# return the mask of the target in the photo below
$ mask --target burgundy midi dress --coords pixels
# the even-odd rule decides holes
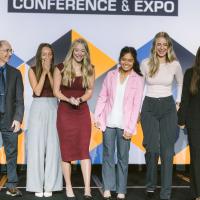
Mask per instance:
[[[64,101],[60,101],[58,106],[57,119],[57,128],[59,137],[60,145],[62,160],[66,162],[78,160],[89,159],[89,147],[91,135],[91,121],[89,108],[87,102],[83,102],[78,106],[71,105],[71,104]],[[80,97],[84,94],[86,89],[82,87],[82,76],[77,76],[70,86],[61,85],[60,89],[61,89],[62,94],[69,98],[74,96],[75,98]],[[59,64],[57,67],[60,71],[64,68],[63,64]]]

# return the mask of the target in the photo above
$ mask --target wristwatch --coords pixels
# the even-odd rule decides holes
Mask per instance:
[[[83,101],[81,97],[79,99],[80,104],[81,103],[83,102]]]

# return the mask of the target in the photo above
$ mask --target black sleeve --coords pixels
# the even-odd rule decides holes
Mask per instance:
[[[16,87],[16,91],[15,106],[14,120],[16,120],[20,122],[22,122],[24,114],[24,88],[22,78],[22,74],[21,76],[20,70],[17,75]]]
[[[181,100],[180,107],[178,111],[178,124],[181,125],[185,125],[186,120],[186,116],[190,100],[191,96],[190,89],[191,80],[192,76],[192,70],[191,68],[185,72],[183,83],[182,95]]]

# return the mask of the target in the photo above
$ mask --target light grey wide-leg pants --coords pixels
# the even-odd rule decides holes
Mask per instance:
[[[57,113],[57,99],[49,97],[42,97],[40,98],[34,98],[31,107],[29,116],[27,136],[27,183],[26,190],[33,192],[53,191],[57,191],[62,190],[62,179],[61,160],[59,142],[58,138],[56,125]]]

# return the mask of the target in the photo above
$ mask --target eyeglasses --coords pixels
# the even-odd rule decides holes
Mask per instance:
[[[14,53],[14,50],[12,49],[0,49],[0,51],[1,51],[12,54]]]

